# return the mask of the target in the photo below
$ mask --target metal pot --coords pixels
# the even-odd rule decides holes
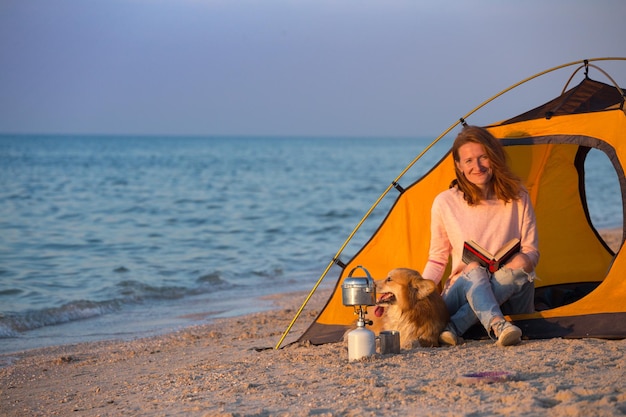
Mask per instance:
[[[357,266],[350,272],[348,277],[343,281],[342,288],[342,297],[343,305],[348,306],[372,306],[376,305],[376,294],[375,283],[366,269],[360,266]],[[367,277],[351,277],[355,270],[359,268],[366,272]]]

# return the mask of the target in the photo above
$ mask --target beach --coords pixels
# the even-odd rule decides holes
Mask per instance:
[[[500,348],[487,340],[469,341],[457,347],[418,348],[385,355],[377,354],[359,361],[349,362],[346,343],[335,343],[317,346],[294,342],[317,316],[329,296],[329,289],[316,291],[279,350],[274,348],[308,293],[304,292],[266,296],[275,308],[268,311],[239,317],[221,319],[164,335],[127,341],[105,341],[50,347],[0,355],[0,415],[7,416],[324,416],[406,416],[410,415],[471,416],[507,415],[512,416],[617,416],[626,414],[626,340],[572,339],[526,340],[516,347]],[[495,381],[465,378],[468,373],[506,372],[506,377]]]

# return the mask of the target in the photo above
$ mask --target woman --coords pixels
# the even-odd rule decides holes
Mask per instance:
[[[423,277],[440,283],[450,255],[452,259],[452,270],[442,295],[451,316],[450,322],[440,336],[440,343],[455,345],[463,340],[459,337],[473,325],[479,321],[499,346],[515,345],[521,341],[521,330],[504,319],[504,314],[530,313],[534,311],[534,271],[539,258],[535,216],[529,197],[519,178],[512,173],[506,162],[506,155],[500,142],[485,129],[474,126],[465,126],[456,138],[452,148],[456,177],[450,188],[437,196],[432,205],[431,236],[429,259],[423,271]],[[493,274],[476,262],[464,263],[462,259],[464,241],[473,240],[493,254],[512,238],[521,239],[521,249]]]

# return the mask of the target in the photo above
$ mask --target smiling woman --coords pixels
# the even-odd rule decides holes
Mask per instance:
[[[461,171],[463,177],[480,189],[483,198],[488,200],[494,198],[490,185],[493,174],[490,164],[490,160],[483,145],[471,142],[466,144],[458,149],[458,161],[456,161],[457,169]]]
[[[504,315],[534,312],[534,270],[539,257],[535,214],[528,195],[520,180],[508,167],[503,144],[485,129],[474,126],[465,126],[455,139],[452,148],[456,177],[450,189],[443,192],[435,198],[432,209],[430,252],[423,276],[438,283],[442,280],[449,258],[452,257],[452,268],[442,295],[451,316],[448,326],[441,335],[441,343],[455,345],[460,343],[463,334],[479,321],[501,347],[520,343],[522,330],[504,320]],[[493,254],[512,239],[520,239],[521,249],[495,271],[486,270],[476,262],[466,264],[462,255],[465,242],[474,240]]]
[[[491,191],[488,186],[492,178],[493,172],[490,166],[490,160],[483,146],[477,143],[467,143],[465,146],[459,149],[459,157],[457,163],[458,169],[462,171],[463,176],[483,191],[484,198],[489,199],[494,197],[487,193]]]

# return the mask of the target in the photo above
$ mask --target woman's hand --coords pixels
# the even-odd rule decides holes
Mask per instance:
[[[529,257],[522,253],[516,253],[505,266],[510,269],[523,269],[526,273],[530,273],[534,270],[534,266]]]

